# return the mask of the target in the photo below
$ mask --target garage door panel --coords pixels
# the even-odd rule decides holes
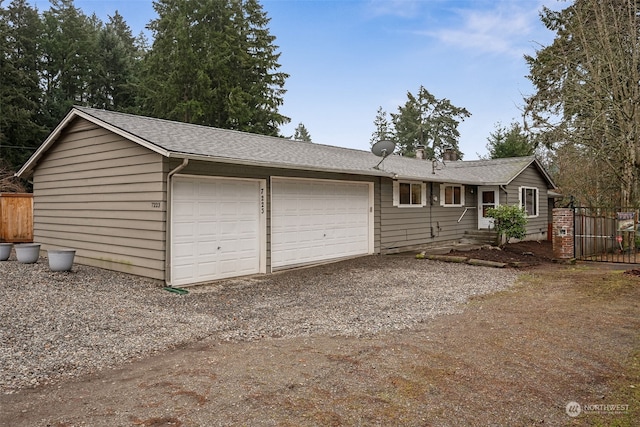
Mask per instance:
[[[173,185],[172,260],[172,282],[176,285],[181,285],[260,272],[260,216],[259,201],[260,181],[179,177],[174,179]]]
[[[272,267],[281,267],[349,256],[369,253],[370,239],[369,209],[370,205],[369,184],[337,181],[315,181],[274,179],[272,185]]]

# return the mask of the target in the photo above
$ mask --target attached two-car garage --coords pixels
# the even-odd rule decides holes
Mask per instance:
[[[373,253],[373,183],[363,182],[271,177],[270,227],[267,226],[266,180],[187,176],[175,176],[172,181],[171,232],[171,278],[174,286],[258,273],[334,259]],[[270,263],[266,261],[269,247]]]

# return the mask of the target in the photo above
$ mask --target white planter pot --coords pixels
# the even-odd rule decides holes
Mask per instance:
[[[19,244],[15,245],[16,255],[19,262],[24,263],[34,263],[38,261],[40,252],[40,244],[36,243],[26,243],[24,244]]]
[[[74,258],[76,250],[71,249],[61,249],[57,250],[47,250],[50,270],[53,271],[70,271],[73,265]]]
[[[13,245],[12,243],[0,243],[0,261],[5,261],[9,259]]]

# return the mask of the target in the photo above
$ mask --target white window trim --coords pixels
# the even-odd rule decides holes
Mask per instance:
[[[465,186],[460,184],[442,183],[440,186],[440,206],[445,207],[463,207],[465,204]],[[460,187],[461,191],[460,204],[445,204],[445,187]]]
[[[526,206],[524,206],[522,198],[522,190],[530,189],[535,190],[536,198],[536,211],[535,215],[528,215],[527,213],[527,218],[534,218],[539,216],[540,212],[540,205],[539,201],[540,199],[540,192],[538,188],[536,187],[524,186],[520,186],[519,189],[518,193],[519,199],[519,206],[526,211]]]
[[[415,181],[397,180],[393,180],[393,206],[401,208],[418,208],[423,207],[427,205],[427,194],[426,190],[427,186],[424,182]],[[400,204],[400,197],[399,184],[402,183],[416,185],[421,185],[421,204]]]

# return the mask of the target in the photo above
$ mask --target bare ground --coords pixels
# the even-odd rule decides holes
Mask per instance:
[[[275,339],[267,338],[251,342],[229,343],[205,340],[99,374],[0,397],[0,426],[162,426],[267,425],[288,426],[315,425],[407,425],[411,426],[504,425],[637,425],[640,413],[640,277],[599,266],[566,266],[546,264],[524,271],[520,284],[510,290],[474,299],[460,314],[441,316],[407,330],[357,338],[319,336]],[[571,401],[581,404],[582,412],[576,417],[567,416],[566,407]]]

